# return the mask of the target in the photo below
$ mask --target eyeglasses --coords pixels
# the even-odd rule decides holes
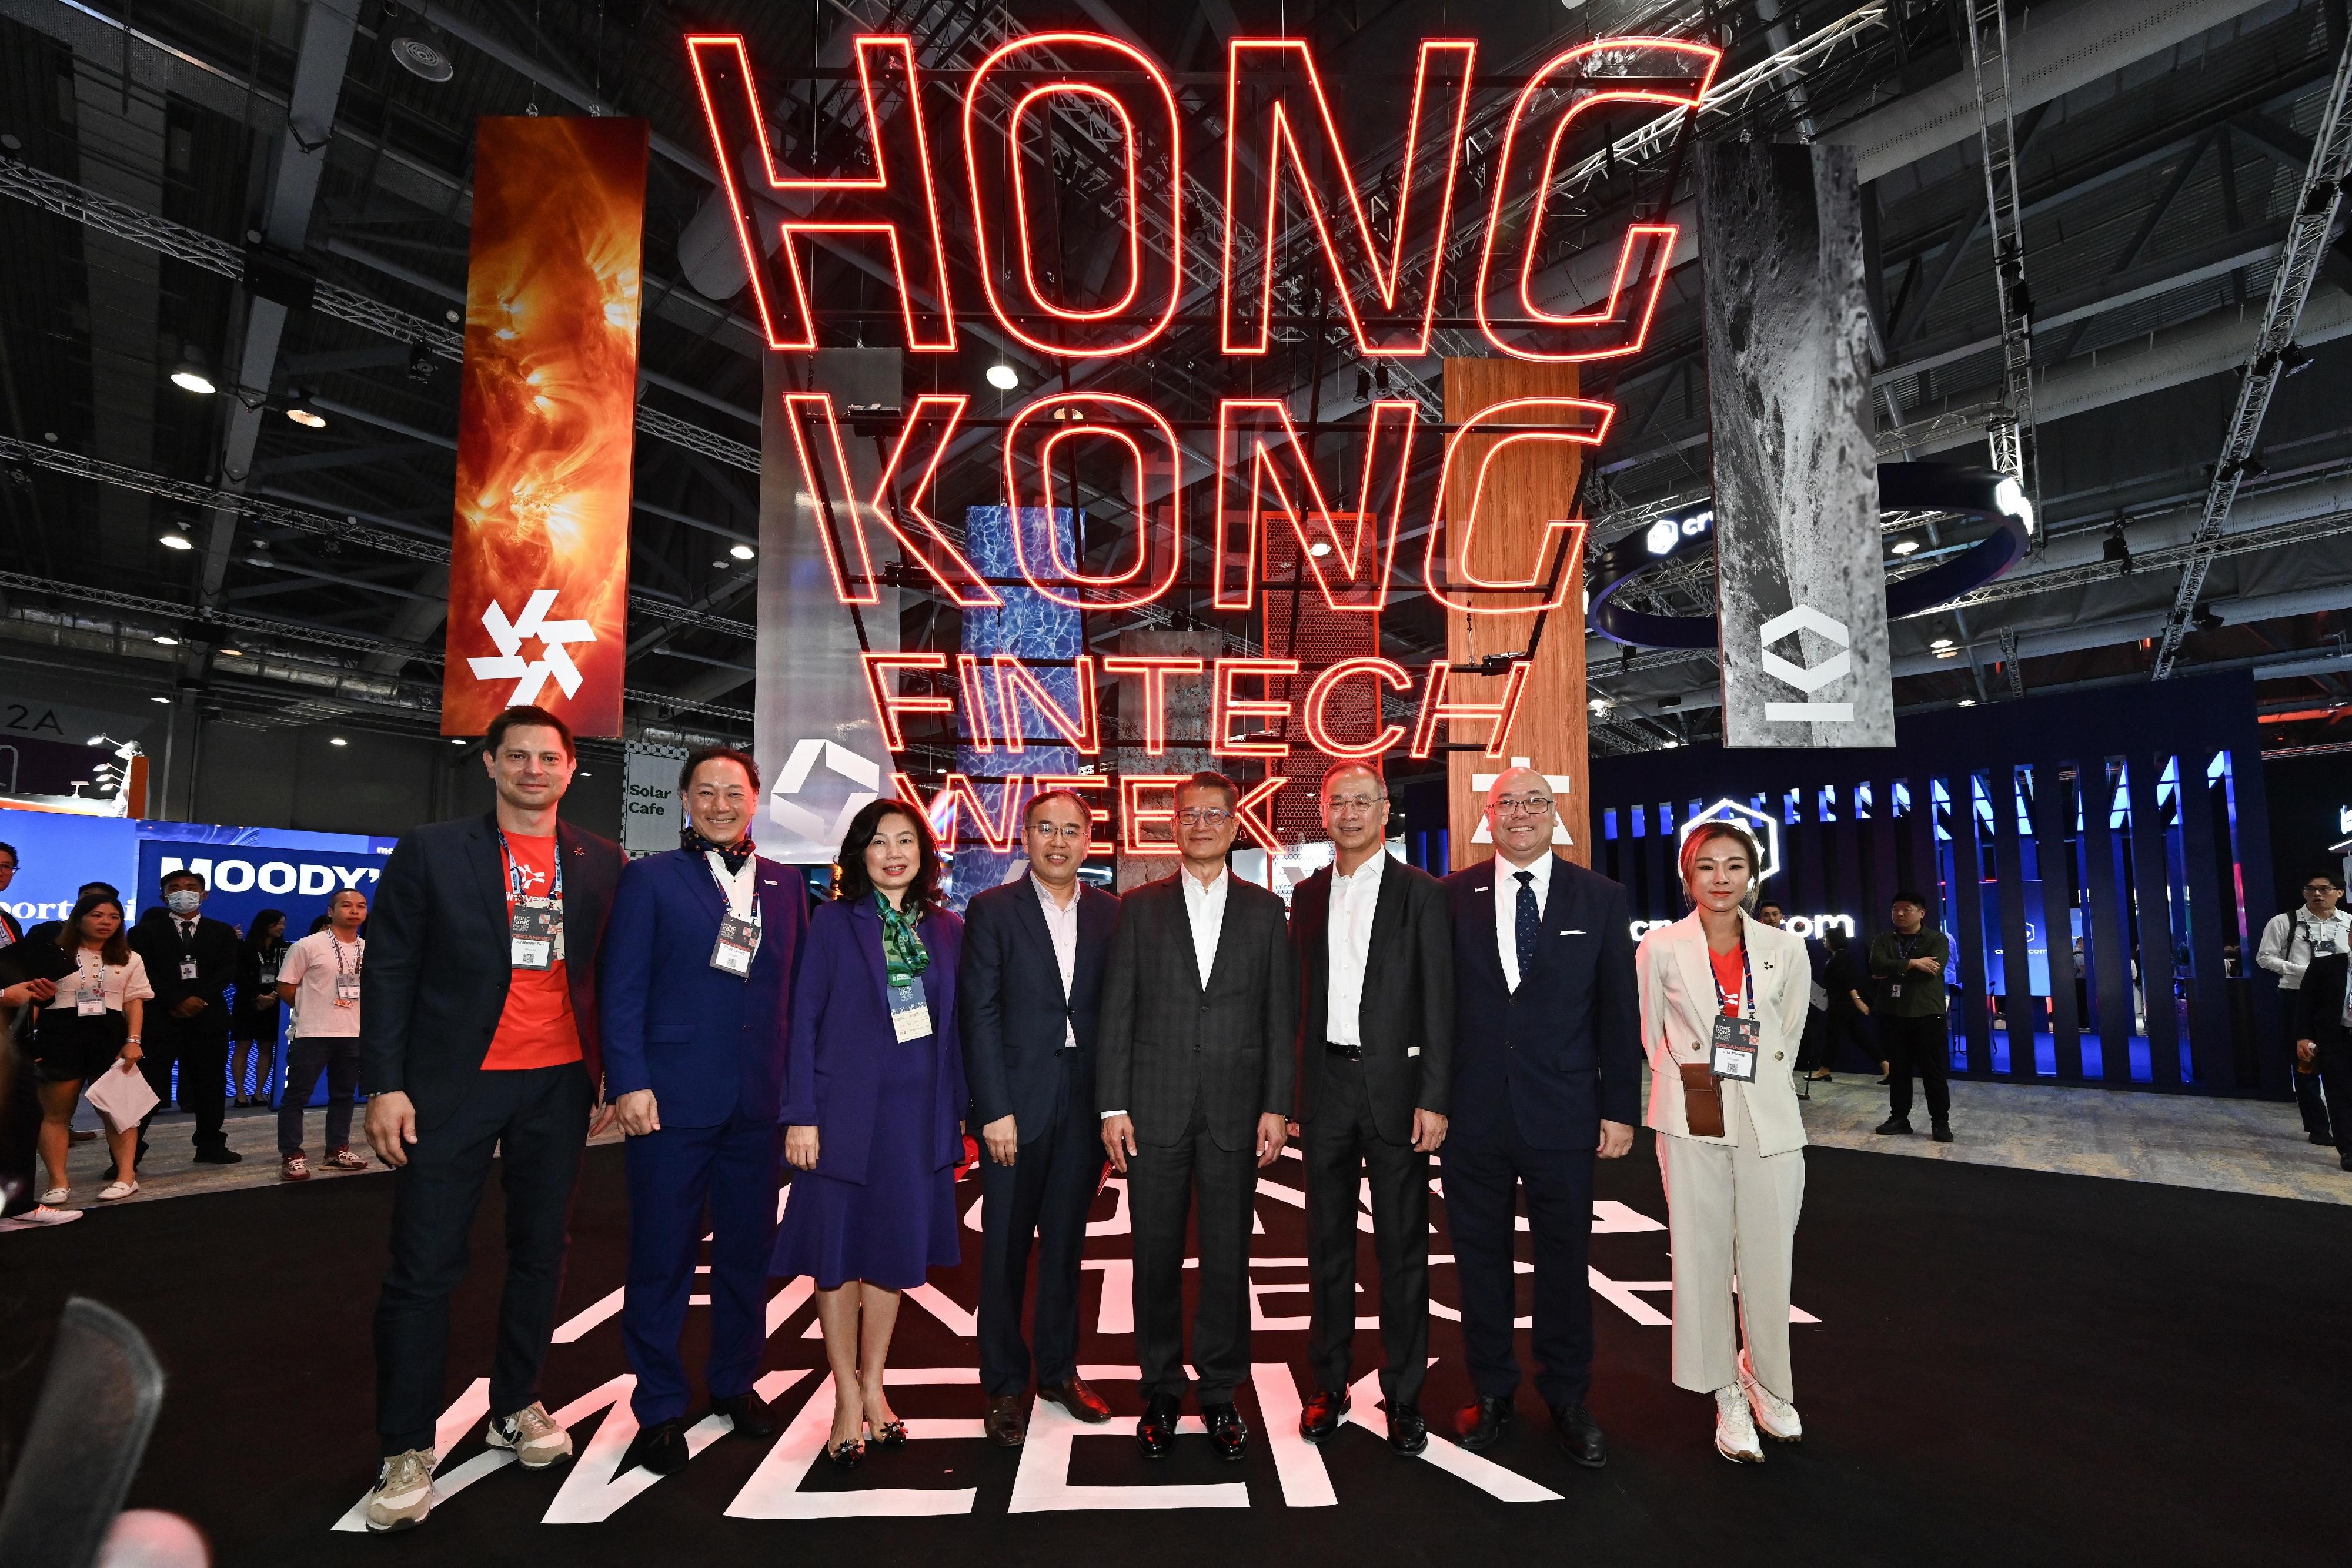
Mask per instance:
[[[1084,824],[1060,824],[1050,822],[1032,823],[1028,831],[1032,833],[1054,841],[1076,841],[1088,837],[1088,827]]]
[[[1231,813],[1223,809],[1211,809],[1192,808],[1181,810],[1175,813],[1176,820],[1186,827],[1220,827],[1227,821]]]
[[[1501,815],[1539,815],[1550,810],[1555,802],[1554,797],[1546,795],[1532,795],[1519,796],[1507,795],[1498,798],[1494,803],[1495,810]]]
[[[1344,810],[1368,810],[1385,800],[1385,797],[1363,794],[1346,796],[1334,796],[1328,798],[1326,804],[1328,809],[1336,811]]]
[[[2305,886],[2302,891],[2306,896],[2332,894],[2337,891],[2333,884],[2316,883]],[[0,869],[13,869],[13,866],[0,866]]]

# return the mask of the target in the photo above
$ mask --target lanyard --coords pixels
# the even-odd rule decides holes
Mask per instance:
[[[715,851],[705,852],[705,861],[720,891],[730,915],[740,919],[748,919],[754,926],[761,924],[756,872],[756,860],[746,860],[740,880],[747,893],[748,910],[737,910],[737,878],[727,873],[722,862]]]
[[[364,956],[364,938],[361,939],[350,945],[355,949],[349,969],[345,967],[343,948],[346,945],[342,943],[330,932],[330,943],[334,954],[339,974],[349,973],[355,976],[361,973]]]
[[[1753,1016],[1754,988],[1749,951],[1743,936],[1741,946],[1741,956],[1743,974],[1743,989],[1737,1016],[1745,1018]],[[1709,971],[1716,988],[1717,1015],[1726,1017],[1725,1009],[1731,1005],[1733,999],[1724,990],[1712,961],[1713,955],[1710,949]]]
[[[501,854],[505,865],[509,904],[529,895],[530,872],[517,862],[504,831],[500,835]],[[562,896],[562,870],[559,841],[557,851],[553,857],[554,866],[550,897],[560,903]]]

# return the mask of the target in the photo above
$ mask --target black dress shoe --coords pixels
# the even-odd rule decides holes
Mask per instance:
[[[984,1434],[993,1446],[1009,1448],[1020,1447],[1025,1439],[1026,1414],[1023,1398],[1018,1395],[989,1396],[983,1422]]]
[[[2346,1152],[2341,1156],[2339,1163],[2342,1169],[2352,1172],[2352,1152]]]
[[[1099,1424],[1110,1420],[1112,1413],[1107,1403],[1082,1379],[1074,1375],[1060,1383],[1040,1385],[1039,1397],[1055,1403],[1078,1420],[1090,1424]]]
[[[1163,1458],[1171,1448],[1181,1406],[1177,1396],[1156,1393],[1149,1399],[1145,1411],[1137,1427],[1137,1438],[1145,1457],[1150,1459]]]
[[[226,1147],[196,1149],[192,1159],[196,1163],[230,1165],[243,1162],[244,1155]]]
[[[1209,1436],[1220,1458],[1228,1461],[1240,1461],[1246,1458],[1248,1434],[1246,1423],[1231,1402],[1202,1405],[1202,1416]]]
[[[1601,1468],[1606,1465],[1608,1453],[1605,1437],[1584,1406],[1579,1404],[1554,1408],[1552,1412],[1558,1441],[1575,1462],[1587,1468]]]
[[[1391,1449],[1400,1455],[1410,1456],[1422,1453],[1427,1447],[1427,1428],[1425,1420],[1415,1405],[1391,1402],[1387,1406],[1388,1439]]]
[[[2331,1147],[2335,1146],[2336,1141],[2331,1134],[2310,1133],[2307,1137],[2312,1144]]]
[[[772,1437],[779,1428],[771,1406],[753,1391],[734,1396],[712,1398],[711,1414],[728,1417],[732,1422],[731,1436],[759,1439]]]
[[[1907,1118],[1891,1117],[1874,1129],[1879,1134],[1908,1134],[1914,1131]]]
[[[1931,1131],[1932,1140],[1940,1143],[1948,1143],[1953,1141],[1953,1135],[1949,1124],[1939,1122],[1933,1124]]]
[[[1455,1424],[1457,1437],[1462,1447],[1472,1451],[1480,1451],[1491,1447],[1498,1438],[1503,1428],[1517,1417],[1512,1400],[1509,1396],[1495,1397],[1481,1396],[1471,1405],[1465,1406],[1458,1413]]]
[[[622,1474],[639,1465],[658,1477],[677,1474],[685,1469],[689,1458],[685,1441],[686,1423],[683,1418],[672,1418],[643,1429],[634,1437],[619,1469]]]
[[[1301,1414],[1300,1429],[1302,1437],[1311,1443],[1319,1443],[1335,1434],[1352,1402],[1346,1392],[1335,1394],[1318,1389],[1307,1402]]]

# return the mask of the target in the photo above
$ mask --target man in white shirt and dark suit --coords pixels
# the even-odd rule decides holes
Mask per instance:
[[[1359,762],[1336,764],[1323,777],[1320,807],[1336,859],[1294,888],[1290,926],[1304,986],[1297,1118],[1305,1170],[1307,1248],[1313,1294],[1312,1364],[1317,1385],[1301,1414],[1301,1436],[1318,1443],[1334,1434],[1349,1407],[1351,1350],[1356,1329],[1358,1194],[1368,1190],[1381,1281],[1381,1382],[1391,1447],[1407,1456],[1426,1448],[1426,1427],[1417,1404],[1427,1360],[1429,1168],[1447,1129],[1454,1006],[1453,939],[1444,888],[1429,874],[1389,858],[1384,841],[1391,804],[1378,768]]]
[[[1038,1248],[1035,1328],[1038,1394],[1089,1424],[1108,1420],[1110,1409],[1076,1373],[1079,1287],[1087,1212],[1101,1185],[1104,1155],[1094,1092],[1105,966],[1120,901],[1078,879],[1094,832],[1090,809],[1076,792],[1059,789],[1036,795],[1024,812],[1024,843],[1030,868],[1018,881],[977,894],[966,909],[959,989],[962,1045],[971,1099],[970,1121],[984,1146],[979,1166],[984,1248],[977,1325],[987,1435],[999,1447],[1018,1447],[1025,1438],[1031,1354],[1021,1328],[1032,1242]]]
[[[1247,1267],[1257,1168],[1272,1164],[1284,1145],[1291,1103],[1298,986],[1282,901],[1269,891],[1236,880],[1225,863],[1237,829],[1238,788],[1222,775],[1203,771],[1176,788],[1175,823],[1181,864],[1176,875],[1132,890],[1123,900],[1108,961],[1097,1073],[1102,1140],[1115,1167],[1127,1176],[1134,1244],[1133,1294],[1140,1379],[1148,1405],[1137,1437],[1148,1458],[1168,1454],[1188,1382],[1181,1324],[1187,1221],[1196,1197],[1200,1264],[1192,1345],[1201,1415],[1214,1449],[1227,1461],[1245,1458],[1248,1429],[1232,1402],[1233,1388],[1250,1373]]]
[[[1454,925],[1455,1012],[1452,1118],[1444,1157],[1444,1194],[1455,1252],[1465,1351],[1476,1399],[1456,1420],[1461,1442],[1474,1450],[1491,1446],[1512,1419],[1520,1370],[1514,1348],[1514,1227],[1517,1190],[1524,1186],[1534,1249],[1533,1346],[1537,1388],[1550,1410],[1560,1443],[1578,1464],[1605,1465],[1606,1439],[1585,1406],[1593,1343],[1587,1256],[1592,1216],[1594,1160],[1626,1155],[1638,1116],[1642,1044],[1629,901],[1622,885],[1552,853],[1557,802],[1545,777],[1518,767],[1496,779],[1486,806],[1497,855],[1444,879]]]

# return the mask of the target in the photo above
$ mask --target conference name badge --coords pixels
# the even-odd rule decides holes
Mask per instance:
[[[1710,1071],[1717,1079],[1746,1082],[1755,1082],[1760,1036],[1760,1022],[1753,1019],[1719,1016],[1714,1021]]]
[[[747,977],[760,942],[760,927],[755,922],[729,914],[722,917],[709,963],[712,967],[738,977]]]
[[[106,1010],[102,984],[85,977],[78,987],[75,995],[77,1017],[90,1017],[102,1015]]]
[[[917,975],[906,986],[887,988],[893,1029],[897,1040],[903,1042],[924,1039],[934,1031],[926,1000],[922,978]]]
[[[562,955],[562,913],[560,901],[551,898],[526,896],[515,900],[510,919],[510,962],[513,968],[540,971],[549,970]]]
[[[334,982],[334,999],[338,1007],[356,1006],[360,998],[361,982],[358,975],[338,975]]]
[[[183,959],[180,965],[180,978],[184,981],[194,981],[199,977],[197,962],[191,957]]]

